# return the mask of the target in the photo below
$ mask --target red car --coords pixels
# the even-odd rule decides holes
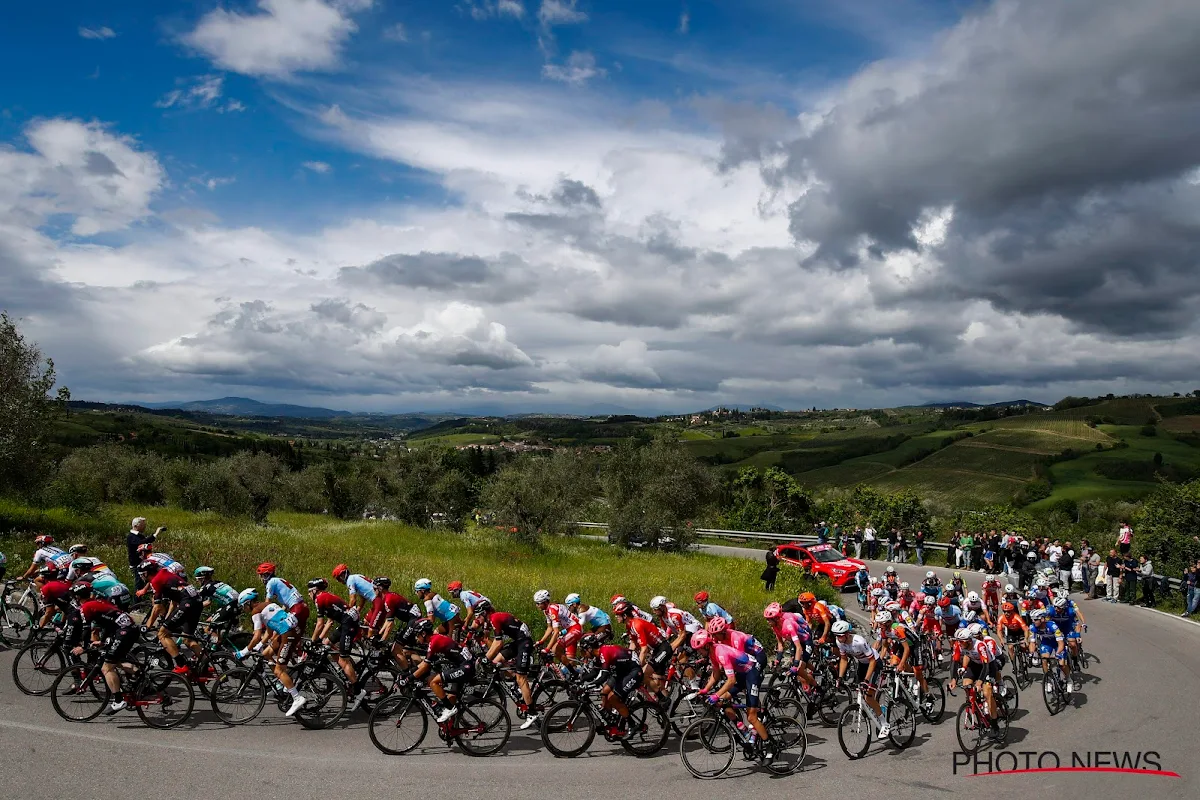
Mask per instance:
[[[781,562],[806,569],[810,573],[827,577],[833,586],[840,590],[853,583],[855,574],[865,564],[860,560],[843,556],[840,551],[828,544],[816,545],[805,545],[794,542],[777,546],[776,550]]]

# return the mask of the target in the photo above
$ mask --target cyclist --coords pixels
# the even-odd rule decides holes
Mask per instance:
[[[552,603],[549,591],[543,589],[536,592],[533,598],[535,604],[544,615],[547,625],[546,630],[536,644],[550,654],[564,663],[566,658],[574,659],[577,643],[583,635],[583,628],[579,621],[569,610],[565,604]]]
[[[198,590],[202,605],[213,608],[214,612],[207,621],[210,626],[225,629],[230,628],[237,620],[240,609],[238,603],[239,592],[227,583],[214,580],[215,571],[213,567],[201,566],[194,570],[193,575],[198,585]]]
[[[175,663],[174,672],[185,676],[190,669],[176,642],[176,637],[183,637],[191,649],[199,655],[200,648],[194,637],[202,613],[203,605],[198,591],[183,578],[154,561],[145,561],[138,568],[147,580],[147,586],[153,593],[154,607],[146,623],[147,628],[154,627],[155,622],[162,618],[162,623],[158,631],[158,639]]]
[[[1014,647],[1024,643],[1030,634],[1030,630],[1018,612],[1015,604],[1006,600],[1001,604],[1001,613],[997,623],[997,632],[1003,639],[1009,657],[1015,659]]]
[[[131,611],[133,597],[131,591],[125,584],[121,582],[112,570],[94,558],[76,559],[72,565],[78,576],[76,580],[80,582],[88,582],[92,587],[94,597],[108,601],[123,611]],[[78,563],[84,561],[89,562],[85,565]]]
[[[867,566],[862,566],[855,572],[855,584],[859,597],[859,602],[861,607],[865,608],[871,585],[871,577]]]
[[[852,634],[850,622],[839,621],[832,624],[832,631],[839,651],[839,662],[837,670],[839,684],[844,681],[852,658],[856,669],[854,681],[862,687],[864,700],[872,713],[878,728],[878,739],[883,740],[890,732],[890,726],[884,718],[876,695],[882,671],[880,667],[881,655],[862,635]]]
[[[776,637],[776,655],[781,661],[785,656],[785,648],[792,648],[789,672],[798,677],[804,687],[811,688],[814,684],[813,676],[808,668],[808,646],[812,638],[811,630],[801,614],[783,612],[780,603],[771,603],[764,610],[763,615]]]
[[[615,615],[625,624],[630,643],[630,649],[642,666],[644,679],[648,690],[655,695],[662,689],[662,677],[666,675],[673,653],[670,643],[662,631],[654,624],[635,615],[631,605],[626,602],[618,605],[614,610]]]
[[[473,628],[477,618],[476,607],[481,600],[489,600],[485,596],[477,592],[465,589],[461,581],[452,581],[447,587],[449,594],[455,599],[460,601],[466,609],[466,615],[463,621],[464,628]]]
[[[922,637],[931,637],[934,652],[938,661],[945,661],[945,656],[942,651],[941,640],[942,627],[937,614],[937,599],[932,595],[925,595],[921,608],[917,616],[917,628]]]
[[[414,584],[414,591],[425,607],[425,616],[434,624],[437,631],[454,637],[461,624],[458,607],[442,598],[432,590],[432,582],[426,578],[420,578]]]
[[[360,574],[352,574],[346,564],[338,564],[333,570],[332,574],[335,579],[347,586],[349,593],[348,604],[361,614],[374,602],[376,592],[371,580]]]
[[[103,653],[102,673],[113,698],[105,713],[109,715],[115,714],[126,708],[127,704],[120,690],[120,678],[118,669],[131,673],[135,670],[133,665],[124,661],[139,637],[139,629],[130,615],[106,601],[92,598],[92,587],[86,583],[78,583],[71,587],[71,593],[80,604],[80,617],[98,634],[103,633],[106,643]]]
[[[307,628],[310,612],[302,594],[289,582],[276,576],[276,565],[270,562],[264,562],[257,567],[257,573],[264,585],[266,602],[273,602],[293,615],[297,623],[287,631],[281,646],[289,645],[284,649],[290,651],[292,642],[303,635]]]
[[[900,591],[899,579],[896,570],[894,566],[888,566],[885,571],[883,588],[890,599],[897,599]]]
[[[1008,602],[1013,604],[1014,606],[1018,606],[1023,596],[1012,583],[1010,583],[1005,585],[1001,598],[1001,602]]]
[[[186,578],[186,572],[184,565],[167,554],[155,552],[151,544],[144,544],[138,547],[138,552],[142,557],[142,564],[148,561],[157,563],[163,568],[176,574],[182,578]],[[139,592],[139,596],[145,593],[145,587]]]
[[[693,597],[699,611],[700,618],[706,622],[715,617],[721,617],[729,626],[733,627],[734,623],[734,618],[719,605],[710,599],[708,591],[700,591]]]
[[[949,640],[960,627],[962,611],[954,602],[954,598],[950,595],[944,595],[936,602],[937,609],[935,613],[943,628],[942,633]]]
[[[1006,694],[1007,688],[1000,678],[1001,671],[1009,662],[1009,656],[1003,647],[990,635],[985,627],[977,622],[968,627],[968,632],[974,640],[982,641],[988,647],[995,665],[993,672],[993,679],[1002,695]]]
[[[1074,601],[1065,596],[1059,596],[1054,599],[1050,610],[1050,619],[1063,633],[1068,647],[1076,658],[1080,656],[1081,636],[1081,629],[1087,627],[1082,612]]]
[[[765,670],[767,663],[767,655],[766,650],[756,638],[748,633],[731,628],[721,618],[712,618],[706,625],[706,630],[712,640],[721,644],[726,644],[750,656],[757,663],[760,676]]]
[[[260,635],[267,637],[267,644],[262,650],[264,657],[271,659],[273,674],[292,698],[292,702],[285,713],[285,717],[293,717],[307,702],[307,698],[300,694],[287,668],[293,642],[300,636],[300,623],[298,617],[292,612],[275,602],[266,602],[258,605],[252,617],[257,638]]]
[[[598,607],[583,603],[579,594],[573,593],[567,595],[564,601],[568,608],[577,618],[582,626],[590,626],[590,633],[596,636],[601,643],[607,642],[613,638],[613,633],[609,614]]]
[[[611,599],[611,606],[614,610],[619,603],[627,603],[632,610],[635,616],[650,622],[654,621],[653,615],[641,609],[622,595],[616,594]]]
[[[746,710],[747,720],[765,745],[769,740],[769,733],[758,717],[758,700],[761,678],[756,660],[737,648],[715,641],[705,630],[692,635],[691,644],[694,650],[709,653],[713,666],[712,673],[706,685],[700,692],[708,694],[707,701],[714,705],[724,700],[729,700],[736,691],[744,691],[746,695]],[[771,749],[765,749],[765,758],[769,760],[774,757]],[[714,689],[719,676],[724,679],[719,688]]]
[[[868,611],[874,612],[879,609],[886,600],[887,594],[883,586],[877,586],[871,589],[868,604]]]
[[[540,715],[533,707],[531,689],[528,678],[532,660],[533,642],[530,630],[526,624],[511,614],[504,612],[485,610],[480,610],[481,614],[486,612],[488,623],[493,631],[493,640],[484,658],[499,665],[506,661],[511,661],[514,677],[528,713],[521,729],[528,729],[538,722]],[[511,655],[505,656],[502,650],[508,650]],[[505,641],[506,637],[508,641],[507,647]]]
[[[379,640],[385,640],[394,628],[400,629],[421,616],[419,607],[398,593],[391,591],[392,580],[386,576],[376,576],[372,582],[376,592],[371,611],[367,618],[368,627]]]
[[[56,569],[65,570],[69,568],[72,558],[70,554],[55,546],[53,537],[49,535],[40,535],[35,538],[34,543],[36,549],[29,567],[21,577],[26,580],[32,577],[42,568],[52,566]],[[39,587],[43,579],[39,575],[35,582]]]
[[[999,615],[991,610],[994,609],[999,610],[1001,582],[998,575],[994,574],[990,574],[986,576],[982,586],[984,603],[989,610],[988,617],[990,622],[995,623],[994,617]]]
[[[925,676],[921,653],[921,638],[917,629],[910,623],[895,618],[892,612],[885,609],[877,614],[874,621],[878,627],[881,645],[887,649],[891,659],[890,663],[902,674],[908,672],[910,666],[919,683],[921,694],[926,695],[929,690]]]
[[[65,580],[72,583],[89,572],[99,573],[104,572],[111,573],[115,578],[115,573],[106,565],[96,558],[89,557],[85,554],[75,555],[66,574]],[[73,547],[84,547],[81,545],[74,545]]]
[[[944,587],[943,594],[948,595],[955,599],[961,598],[966,592],[964,579],[959,571],[955,571],[952,576],[951,582],[948,586]]]
[[[474,678],[475,672],[473,659],[468,651],[460,647],[451,637],[434,632],[433,623],[426,617],[413,622],[418,642],[425,647],[424,659],[412,675],[415,679],[424,680],[435,696],[434,707],[436,721],[441,724],[452,718],[456,712],[455,706],[448,699],[447,690],[456,697],[461,695],[463,687]]]
[[[347,679],[349,687],[357,686],[357,676],[354,664],[351,658],[353,646],[360,630],[358,609],[337,595],[328,591],[328,582],[323,578],[315,578],[307,582],[308,593],[317,611],[317,621],[314,627],[312,639],[328,646],[331,642],[330,632],[334,622],[339,624],[335,635],[337,640],[337,660]],[[354,711],[366,693],[366,689],[361,689],[352,701]]]
[[[704,628],[700,622],[690,613],[673,605],[663,596],[659,595],[651,599],[650,606],[651,610],[657,617],[658,626],[666,632],[671,638],[671,649],[678,654],[693,634]]]
[[[973,612],[977,618],[983,620],[986,624],[990,625],[991,621],[988,615],[985,603],[978,593],[974,591],[970,591],[966,595],[961,606],[963,613]]]
[[[999,733],[996,705],[991,682],[998,677],[998,665],[988,644],[978,639],[973,638],[969,628],[961,628],[955,633],[954,640],[953,661],[960,666],[959,672],[964,687],[970,686],[977,682],[981,682],[986,705],[990,732],[994,735]],[[956,680],[952,678],[948,687],[951,691],[955,688]]]
[[[919,607],[919,601],[915,592],[911,589],[911,585],[906,581],[901,581],[900,586],[900,593],[898,599],[902,607],[910,613],[915,614]]]
[[[1055,623],[1050,621],[1048,611],[1040,608],[1031,611],[1032,626],[1030,630],[1030,654],[1039,656],[1044,673],[1049,674],[1049,660],[1052,656],[1057,660],[1069,693],[1074,691],[1065,655],[1065,636]],[[1046,687],[1046,693],[1051,693],[1054,689],[1049,683]]]
[[[610,737],[622,737],[627,730],[629,716],[628,701],[633,692],[642,685],[644,679],[642,667],[627,648],[615,645],[604,645],[595,634],[587,634],[580,639],[579,648],[582,657],[593,656],[597,665],[596,672],[591,677],[590,683],[601,686],[601,708],[607,711],[615,711],[619,718],[616,724],[606,731]]]
[[[803,615],[819,644],[825,644],[829,639],[834,621],[827,606],[818,602],[813,592],[804,592],[799,594],[797,599],[799,610]],[[794,613],[787,603],[783,605],[783,610]]]
[[[927,571],[921,585],[921,592],[927,595],[936,597],[941,594],[942,586],[942,582],[932,570]]]
[[[39,628],[46,628],[58,612],[61,602],[68,598],[71,588],[71,584],[63,579],[63,571],[55,566],[47,566],[39,569],[37,574],[41,582],[39,593],[44,605],[44,611],[37,624]]]

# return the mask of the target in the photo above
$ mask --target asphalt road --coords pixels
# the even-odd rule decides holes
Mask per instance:
[[[1086,644],[1094,656],[1090,678],[1072,707],[1050,718],[1033,686],[1022,695],[1020,712],[1013,724],[1001,769],[1056,766],[1053,752],[1068,767],[1074,754],[1155,752],[1161,769],[1179,772],[1181,779],[1144,775],[1057,772],[968,778],[971,766],[954,767],[955,739],[952,716],[962,698],[949,698],[945,723],[920,726],[913,747],[898,753],[875,744],[863,760],[851,762],[839,750],[835,730],[811,724],[809,759],[803,771],[782,779],[736,764],[724,780],[695,781],[680,764],[674,738],[660,756],[639,761],[600,741],[587,756],[570,761],[555,759],[543,750],[539,738],[515,732],[505,754],[477,760],[427,741],[427,750],[403,757],[384,757],[370,744],[361,712],[338,730],[308,731],[270,711],[250,726],[228,729],[205,713],[197,713],[190,727],[163,732],[146,729],[133,714],[81,725],[61,721],[46,699],[21,695],[8,678],[11,654],[0,654],[0,752],[4,753],[6,794],[29,797],[52,789],[82,798],[122,796],[252,798],[381,797],[421,792],[461,798],[600,797],[725,797],[732,793],[793,793],[820,800],[841,800],[849,793],[888,792],[897,797],[931,797],[950,792],[1053,792],[1056,798],[1125,798],[1146,792],[1194,795],[1200,787],[1200,770],[1195,765],[1195,711],[1200,682],[1200,627],[1142,610],[1087,601],[1082,605],[1090,626]],[[761,551],[713,547],[715,553],[761,559]],[[924,570],[900,565],[902,579],[918,582]],[[979,575],[973,575],[967,585],[978,587]],[[985,759],[977,770],[991,771]]]

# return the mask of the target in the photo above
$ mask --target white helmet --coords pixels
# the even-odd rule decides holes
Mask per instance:
[[[652,598],[649,605],[651,610],[656,610],[667,605],[667,599],[663,596],[659,595]]]
[[[910,584],[906,581],[902,581],[900,584],[900,589],[903,590],[907,590],[910,588]]]
[[[1031,619],[1035,621],[1042,620],[1048,616],[1048,612],[1043,608],[1037,608],[1032,611],[1030,615]]]
[[[974,591],[969,591],[966,598],[970,602],[979,602],[979,597],[978,593]]]
[[[851,629],[850,623],[844,620],[840,620],[832,624],[831,631],[835,636],[850,633]]]
[[[1014,584],[1008,583],[1004,588],[1005,593],[1012,593],[1016,591]]]
[[[1053,601],[1053,606],[1059,609],[1066,608],[1068,604],[1068,598],[1063,596],[1058,596]]]
[[[926,572],[925,576],[928,580],[929,579],[935,578],[935,573],[931,570]]]
[[[971,623],[967,629],[972,637],[978,637],[982,635],[984,628],[980,623]]]
[[[880,597],[884,595],[884,590],[878,587],[872,590],[872,597]]]
[[[961,641],[965,641],[971,638],[970,632],[968,628],[960,628],[954,633],[954,638]]]
[[[929,606],[934,606],[936,602],[936,598],[931,595],[926,595],[924,601],[923,600],[924,605]]]
[[[258,591],[254,588],[247,588],[238,593],[238,607],[243,606],[252,601],[256,600],[258,597]]]
[[[572,606],[581,603],[581,596],[577,593],[570,593],[565,597],[564,602],[567,606]]]
[[[966,610],[962,615],[962,619],[967,622],[970,623],[976,620],[978,616],[976,612],[972,610]]]
[[[1026,558],[1030,560],[1035,560],[1037,559],[1037,555],[1035,552],[1031,551],[1027,554]]]
[[[892,621],[892,616],[890,612],[886,610],[878,612],[874,619],[875,624],[885,624]]]
[[[432,583],[428,578],[423,578],[417,580],[414,584],[414,591],[431,590],[432,588]]]
[[[895,574],[896,570],[894,566],[888,566],[886,569],[886,573],[889,574]]]
[[[548,603],[551,598],[550,592],[544,589],[536,591],[533,597],[535,604]]]
[[[893,612],[901,610],[901,604],[897,601],[890,601],[884,605],[884,609],[889,612]]]

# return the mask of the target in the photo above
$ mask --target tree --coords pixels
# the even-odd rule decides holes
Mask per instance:
[[[44,358],[36,344],[27,342],[12,319],[4,312],[0,312],[0,493],[7,490],[26,491],[41,485],[52,464],[44,441],[54,422],[66,414],[70,393],[66,387],[60,387],[51,397],[56,381],[53,359]]]
[[[485,487],[480,503],[493,514],[496,521],[517,538],[535,542],[542,533],[562,532],[578,511],[594,495],[594,469],[590,458],[572,453],[558,453],[550,457],[526,456],[512,461],[498,471]]]
[[[918,496],[909,490],[888,493],[866,486],[858,486],[849,492],[836,495],[826,503],[820,514],[823,519],[840,524],[844,527],[870,523],[876,529],[882,531],[894,528],[904,531],[929,530],[931,523],[930,515]]]
[[[1140,552],[1150,557],[1159,574],[1178,575],[1186,565],[1200,559],[1200,479],[1183,484],[1162,483],[1143,503],[1134,520],[1135,542]]]
[[[691,522],[707,508],[716,497],[717,482],[713,472],[690,456],[675,440],[659,438],[641,448],[629,440],[620,444],[605,464],[601,476],[605,498],[611,509],[609,537],[625,546],[636,542],[656,547],[669,538],[672,548],[686,547],[694,538]]]
[[[743,467],[727,488],[728,498],[723,516],[724,524],[731,529],[789,534],[799,534],[814,518],[814,503],[792,476],[777,467],[762,470],[752,467]]]

